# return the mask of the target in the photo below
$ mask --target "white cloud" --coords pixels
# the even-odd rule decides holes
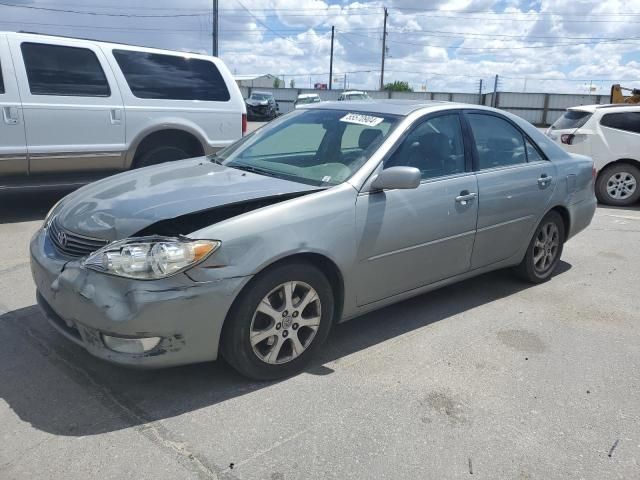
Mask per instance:
[[[580,91],[589,79],[606,78],[594,83],[606,94],[613,79],[632,86],[640,86],[640,70],[640,14],[640,4],[635,0],[585,0],[576,8],[575,0],[389,0],[387,75],[386,80],[407,80],[417,89],[426,82],[429,90],[452,91],[474,91],[480,78],[488,85],[496,73],[502,77],[501,88],[521,90],[526,82],[528,91]],[[295,75],[297,85],[328,80],[331,25],[335,26],[334,73],[348,72],[349,86],[375,88],[379,85],[379,69],[381,53],[382,1],[316,0],[232,0],[220,3],[220,53],[231,69],[239,73],[264,73]],[[152,9],[123,0],[111,0],[109,4],[92,0],[60,3],[56,0],[31,0],[24,5],[136,14],[193,14],[193,17],[145,18],[99,17],[0,6],[0,29],[26,30],[127,42],[180,50],[209,51],[211,43],[210,0],[156,0]],[[618,41],[579,40],[586,38],[622,38]]]

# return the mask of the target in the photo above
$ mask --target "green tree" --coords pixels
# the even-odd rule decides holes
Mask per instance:
[[[280,88],[281,84],[281,82],[280,78],[276,77],[275,76],[273,83],[273,87],[276,88]]]
[[[384,88],[387,91],[410,92],[414,91],[413,90],[409,85],[409,83],[405,81],[395,81],[391,83],[387,83]]]
[[[293,79],[291,79],[289,84],[290,88],[295,88],[295,80]]]

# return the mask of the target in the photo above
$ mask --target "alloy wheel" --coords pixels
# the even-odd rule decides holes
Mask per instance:
[[[633,195],[637,187],[637,180],[633,175],[627,172],[616,172],[607,179],[606,190],[610,197],[616,200],[624,200]]]
[[[300,356],[311,344],[320,325],[321,317],[321,303],[317,292],[308,284],[298,281],[290,281],[281,284],[272,290],[262,299],[253,316],[249,333],[251,346],[256,356],[265,363],[272,364],[281,364],[286,363]]]
[[[559,230],[555,222],[547,222],[539,229],[534,242],[533,255],[534,268],[540,273],[547,271],[553,264],[557,256],[560,244],[560,237]]]

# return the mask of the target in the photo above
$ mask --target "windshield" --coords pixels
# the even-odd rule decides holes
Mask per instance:
[[[552,130],[576,129],[582,127],[592,115],[591,113],[585,111],[571,110],[567,110],[551,127]]]
[[[348,179],[366,162],[396,125],[400,117],[373,113],[365,113],[343,110],[312,109],[294,111],[270,123],[221,151],[214,159],[227,166],[317,186],[329,186],[341,183]]]
[[[266,94],[252,93],[254,94],[251,94],[250,98],[254,100],[268,100],[270,97],[270,95]]]

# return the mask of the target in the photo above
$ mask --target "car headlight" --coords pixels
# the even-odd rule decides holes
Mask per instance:
[[[201,262],[222,245],[220,241],[212,240],[193,240],[186,238],[158,237],[144,237],[127,239],[114,242],[91,254],[82,264],[86,267],[97,271],[128,278],[147,280],[165,278],[195,265]]]

